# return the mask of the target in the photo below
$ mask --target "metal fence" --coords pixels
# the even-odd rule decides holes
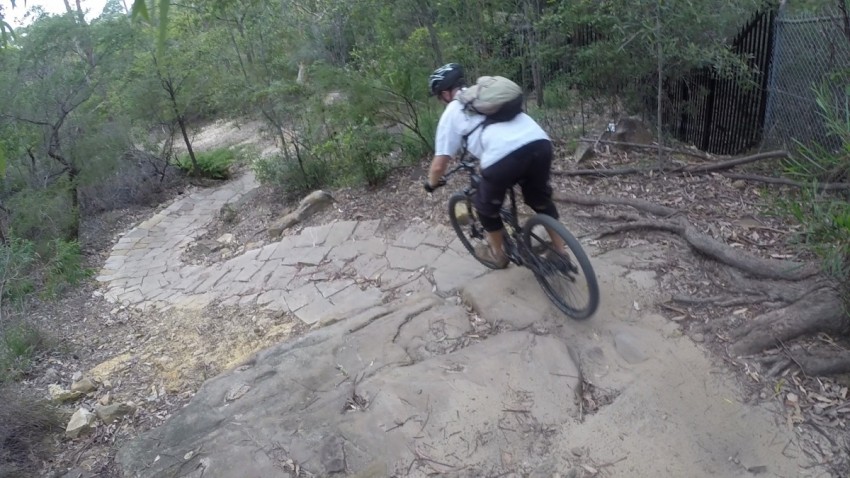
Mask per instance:
[[[775,9],[769,8],[755,13],[736,35],[730,45],[731,50],[746,61],[750,72],[746,78],[722,78],[710,67],[700,68],[681,78],[667,78],[665,82],[665,99],[663,119],[666,130],[678,139],[705,151],[721,154],[735,154],[745,151],[762,140],[762,122],[764,117],[767,98],[765,91],[773,46]],[[652,108],[656,100],[653,96],[647,96],[647,108]]]
[[[797,141],[808,146],[818,144],[831,148],[840,147],[838,139],[830,135],[824,121],[824,107],[837,118],[846,119],[850,115],[848,91],[850,84],[850,24],[840,11],[826,9],[817,14],[794,14],[783,8],[775,22],[775,37],[770,74],[767,87],[768,93],[764,130],[765,145],[792,145]],[[815,90],[822,89],[825,93],[823,101],[819,106]]]

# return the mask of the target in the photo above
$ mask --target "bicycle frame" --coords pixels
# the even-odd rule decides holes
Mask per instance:
[[[534,257],[528,253],[525,243],[520,236],[522,228],[519,223],[515,187],[511,186],[508,190],[510,204],[507,208],[503,206],[500,212],[503,221],[508,228],[506,240],[506,247],[509,258],[518,265],[524,265],[527,257]],[[470,154],[465,148],[459,156],[459,165],[453,168],[443,175],[443,181],[458,172],[465,172],[469,175],[470,181],[469,185],[462,192],[469,198],[473,198],[480,184],[481,178],[476,169],[479,160]]]

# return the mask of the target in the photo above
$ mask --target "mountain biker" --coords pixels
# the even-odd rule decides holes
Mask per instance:
[[[485,116],[465,111],[463,105],[456,99],[458,92],[466,87],[463,69],[459,64],[449,63],[435,70],[429,77],[430,96],[435,96],[446,105],[438,123],[435,142],[435,155],[431,163],[426,191],[438,187],[452,157],[459,153],[466,134],[468,151],[480,160],[481,181],[474,200],[474,205],[486,234],[488,245],[476,248],[476,256],[500,268],[507,267],[509,260],[504,250],[504,227],[500,212],[507,190],[519,183],[525,203],[535,211],[558,219],[559,215],[552,198],[552,190],[549,183],[553,152],[552,142],[546,133],[530,116],[521,112],[508,121],[482,123],[487,120]],[[553,247],[560,252],[564,252],[564,245],[559,235],[550,233]]]

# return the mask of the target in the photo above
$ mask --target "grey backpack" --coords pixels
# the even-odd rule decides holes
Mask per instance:
[[[486,123],[509,121],[522,112],[523,100],[523,93],[521,87],[511,80],[501,76],[483,76],[477,79],[476,84],[460,91],[457,98],[463,104],[466,111],[480,114],[487,117]]]

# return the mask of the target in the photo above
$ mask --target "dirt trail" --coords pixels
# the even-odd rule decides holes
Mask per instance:
[[[159,348],[135,353],[181,357],[181,335],[195,334],[192,320],[204,306],[251,307],[279,313],[309,332],[248,355],[246,347],[239,365],[206,382],[185,409],[122,448],[118,457],[128,476],[279,476],[345,474],[356,476],[423,476],[434,473],[449,476],[819,476],[803,471],[804,456],[791,445],[793,435],[769,409],[745,404],[732,375],[712,360],[673,323],[655,312],[660,293],[654,266],[665,262],[666,247],[650,245],[602,252],[585,243],[600,281],[603,302],[597,315],[584,323],[567,320],[549,304],[528,270],[517,268],[490,272],[471,260],[444,225],[426,223],[403,230],[388,221],[337,221],[304,229],[277,242],[258,242],[213,265],[185,264],[179,255],[207,232],[222,205],[235,202],[258,187],[249,175],[213,190],[198,191],[178,200],[121,238],[100,276],[106,299],[148,311],[170,308],[171,340],[151,343]],[[163,376],[174,376],[182,360],[161,363]],[[220,125],[214,137],[218,145],[226,144]]]

